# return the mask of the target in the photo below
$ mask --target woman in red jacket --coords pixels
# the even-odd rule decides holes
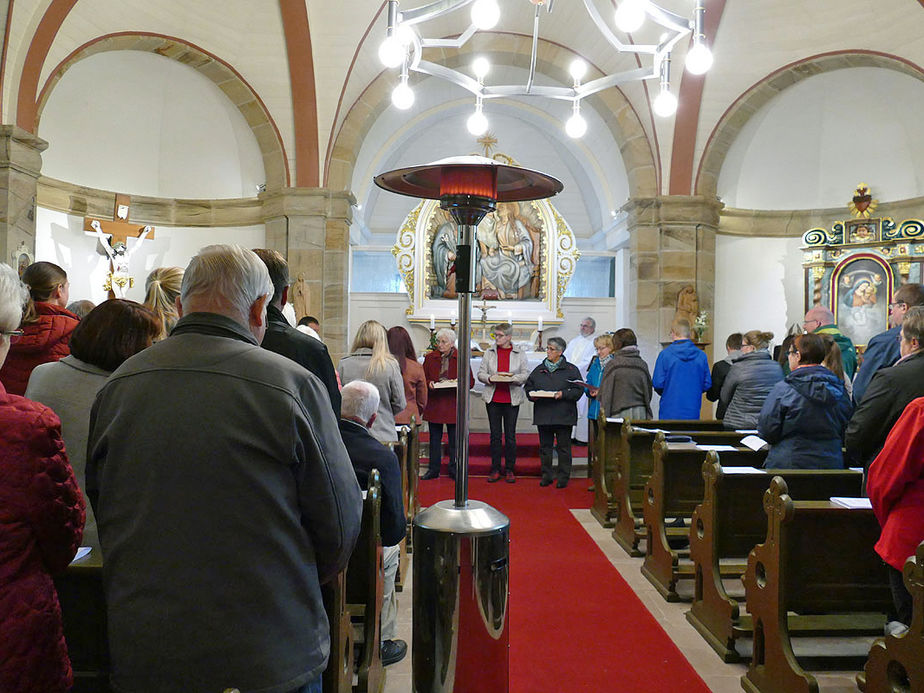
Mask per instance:
[[[423,366],[429,393],[423,416],[429,425],[429,467],[422,480],[434,479],[439,477],[442,457],[442,440],[443,426],[446,425],[449,448],[449,477],[455,479],[456,461],[456,387],[440,387],[448,381],[455,382],[457,378],[458,352],[455,346],[456,334],[452,329],[444,328],[437,332],[436,339],[437,349],[426,354]],[[474,386],[474,379],[469,372],[469,387]]]
[[[60,608],[51,574],[63,571],[74,556],[81,538],[84,521],[84,502],[66,455],[57,416],[47,407],[7,392],[0,382],[0,556],[0,691],[7,693],[62,693],[71,687],[73,678],[64,637]],[[20,323],[26,292],[15,272],[8,265],[0,264],[0,365],[5,359],[10,347],[10,338]]]
[[[30,299],[22,318],[21,335],[14,336],[6,362],[0,368],[0,381],[10,394],[24,395],[32,371],[37,365],[60,360],[69,354],[69,342],[71,334],[79,322],[78,318],[66,309],[69,297],[69,285],[65,271],[54,263],[39,261],[27,267],[21,278],[29,289]]]

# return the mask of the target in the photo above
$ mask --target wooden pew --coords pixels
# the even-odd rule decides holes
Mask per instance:
[[[405,425],[395,426],[398,434],[398,441],[385,444],[395,453],[399,463],[400,478],[402,483],[402,504],[406,518],[409,514],[410,491],[409,493],[410,479],[408,474],[409,448],[409,437],[410,427]],[[402,592],[404,587],[404,579],[408,575],[409,553],[407,546],[407,533],[400,543],[399,562],[395,580],[395,588],[397,592]]]
[[[613,478],[616,473],[617,465],[618,446],[620,438],[620,431],[624,421],[620,418],[605,419],[601,407],[601,417],[598,421],[598,432],[595,438],[596,451],[594,464],[592,468],[593,476],[593,488],[594,496],[591,508],[591,513],[603,527],[610,528],[614,526],[614,519],[616,515],[616,501],[613,491]]]
[[[694,567],[694,598],[686,618],[726,662],[741,661],[734,644],[738,637],[751,637],[751,616],[741,614],[742,608],[738,601],[728,595],[723,584],[720,566],[724,562],[726,576],[728,561],[734,561],[743,567],[752,548],[765,538],[767,522],[762,503],[763,496],[775,475],[785,480],[793,497],[799,500],[826,500],[833,496],[861,496],[862,472],[850,470],[754,470],[750,473],[736,473],[723,469],[714,453],[709,453],[701,471],[706,486],[703,502],[694,509],[689,535],[690,554]]]
[[[741,434],[724,431],[721,421],[709,420],[703,421],[647,420],[633,422],[626,419],[618,429],[617,438],[608,443],[606,450],[607,460],[603,461],[603,466],[611,465],[613,469],[610,487],[612,502],[613,539],[630,555],[635,557],[645,555],[638,547],[641,540],[645,538],[642,508],[642,498],[645,484],[650,476],[653,464],[652,447],[657,430],[665,430],[682,434],[688,434],[694,431],[713,432],[723,440],[725,436],[741,438]],[[607,435],[612,431],[608,426]]]
[[[352,692],[353,670],[353,630],[346,602],[346,570],[342,570],[333,580],[321,586],[324,605],[330,626],[330,653],[328,663],[322,677],[322,690],[326,693],[348,693]]]
[[[408,492],[406,545],[408,553],[413,553],[412,533],[413,521],[420,509],[420,503],[418,494],[420,449],[420,435],[422,428],[421,423],[412,416],[408,434],[407,477],[407,484]]]
[[[380,527],[381,492],[379,471],[373,469],[370,475],[366,497],[364,501],[360,534],[347,568],[346,579],[346,593],[347,609],[353,623],[357,625],[358,633],[354,632],[354,643],[359,644],[358,682],[354,689],[359,693],[380,693],[384,688],[384,669],[381,658],[380,622],[383,603],[384,579],[383,552]]]
[[[887,636],[874,642],[864,671],[856,676],[859,689],[867,693],[892,693],[896,691],[906,691],[917,692],[924,691],[924,541],[918,547],[915,556],[908,559],[903,568],[904,582],[913,600],[912,621],[908,632],[900,636]]]
[[[892,604],[886,567],[873,549],[880,532],[878,523],[871,509],[847,509],[826,501],[794,501],[788,496],[786,481],[775,476],[764,496],[764,508],[768,517],[768,527],[765,542],[756,546],[749,555],[744,580],[748,608],[754,624],[754,650],[747,672],[740,680],[744,690],[754,693],[818,693],[817,680],[802,668],[794,655],[790,638],[790,614],[800,614],[803,620],[815,622],[814,634],[841,635],[848,631],[844,628],[870,618],[882,629]]]
[[[680,599],[675,587],[680,579],[692,579],[695,573],[693,563],[688,560],[681,561],[681,552],[669,546],[669,537],[687,537],[690,531],[686,526],[668,527],[666,518],[690,519],[697,504],[702,502],[705,490],[702,468],[705,459],[719,460],[715,453],[702,450],[692,443],[667,443],[663,433],[657,433],[653,445],[654,466],[646,486],[643,512],[646,536],[646,547],[642,572],[668,602]],[[722,451],[721,456],[722,463],[731,466],[761,466],[766,458],[766,451],[754,451],[745,447],[738,447],[732,451]],[[723,575],[734,577],[743,574],[744,561],[736,565],[721,566]],[[705,434],[696,434],[696,441],[702,441]]]
[[[99,546],[93,546],[89,554],[71,564],[64,573],[54,579],[61,607],[65,638],[74,674],[73,693],[106,693],[110,692],[109,677],[111,669],[108,639],[106,603],[102,577],[102,554]]]

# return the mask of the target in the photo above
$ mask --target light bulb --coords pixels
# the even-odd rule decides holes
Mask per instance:
[[[664,117],[668,117],[672,115],[676,112],[678,103],[676,97],[668,90],[662,90],[655,99],[653,105],[653,109],[658,116]]]
[[[585,119],[577,111],[566,121],[565,128],[566,134],[573,139],[581,138],[587,132],[587,124]]]
[[[688,71],[693,74],[698,75],[706,73],[711,67],[713,63],[713,56],[711,50],[702,41],[697,41],[686,55],[685,64]]]
[[[405,55],[405,49],[394,35],[388,37],[381,43],[378,51],[379,59],[385,67],[392,68],[399,66],[403,62]]]
[[[393,35],[398,42],[403,46],[407,46],[411,44],[415,37],[415,33],[411,26],[404,24],[399,24],[395,30]]]
[[[476,0],[471,9],[471,19],[473,24],[480,30],[488,30],[494,27],[500,19],[500,10],[496,0]]]
[[[646,16],[645,9],[646,4],[645,0],[622,0],[619,5],[615,13],[615,21],[618,28],[625,33],[629,33],[637,31],[643,24]]]
[[[400,110],[406,110],[412,107],[415,100],[415,96],[413,91],[405,81],[401,81],[394,89],[391,97],[393,105]]]
[[[472,63],[472,71],[479,80],[483,79],[489,72],[491,66],[489,61],[484,56],[478,56]]]
[[[467,120],[466,126],[471,135],[478,136],[482,135],[488,130],[488,120],[481,110],[476,110]]]
[[[569,70],[570,75],[574,80],[579,81],[586,75],[587,69],[587,63],[581,59],[577,58],[570,63]]]

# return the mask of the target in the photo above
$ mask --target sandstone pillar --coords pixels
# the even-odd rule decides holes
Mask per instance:
[[[709,315],[709,324],[702,341],[713,343],[715,267],[715,237],[722,205],[718,200],[695,196],[666,196],[656,198],[633,198],[622,208],[628,215],[631,254],[627,301],[642,352],[649,357],[660,352],[662,342],[667,342],[679,292],[686,286],[694,286],[700,309]],[[712,361],[712,346],[706,352]]]
[[[302,274],[309,291],[309,313],[318,317],[321,323],[322,335],[335,363],[347,352],[350,335],[346,335],[348,311],[348,294],[349,230],[355,198],[348,191],[333,191],[321,188],[288,188],[262,193],[267,247],[277,250],[287,258],[293,283]]]
[[[14,125],[1,125],[0,130],[0,261],[9,264],[14,262],[12,255],[23,242],[33,257],[35,252],[35,202],[38,179],[42,166],[41,152],[47,148],[48,143],[32,134]]]

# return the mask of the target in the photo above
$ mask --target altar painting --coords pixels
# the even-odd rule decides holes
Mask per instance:
[[[474,260],[476,297],[489,300],[543,300],[545,292],[542,279],[546,274],[548,235],[545,222],[533,202],[498,203],[496,211],[486,216],[477,227],[474,248]],[[426,282],[429,298],[456,298],[455,283],[455,255],[457,230],[448,213],[438,207],[433,207],[426,222],[426,247],[429,251]]]
[[[834,298],[836,321],[842,332],[856,344],[866,345],[873,336],[888,329],[888,314],[890,297],[892,293],[892,272],[890,267],[876,256],[864,254],[853,256],[841,263],[835,270],[832,277],[832,294]]]

